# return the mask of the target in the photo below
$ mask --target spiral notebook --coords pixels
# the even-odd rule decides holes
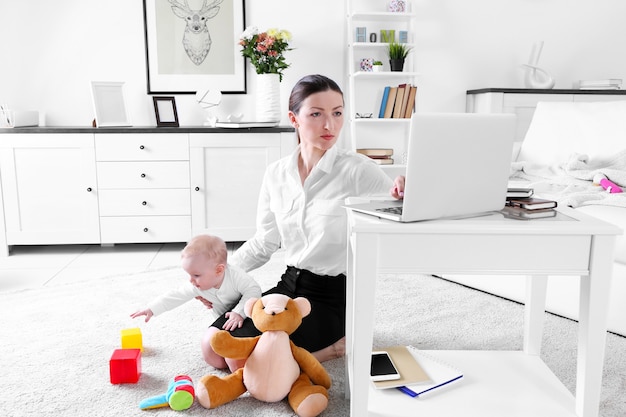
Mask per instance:
[[[428,352],[428,354],[412,346],[407,346],[408,349],[419,364],[429,377],[429,381],[417,384],[408,384],[397,388],[413,397],[417,397],[438,390],[451,384],[457,382],[463,378],[463,373],[454,367],[441,361]]]

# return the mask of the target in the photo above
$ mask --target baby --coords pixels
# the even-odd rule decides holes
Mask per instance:
[[[219,237],[207,235],[200,235],[191,239],[181,252],[181,265],[183,269],[189,276],[189,282],[155,299],[144,309],[131,314],[132,319],[144,315],[146,323],[154,316],[175,308],[194,298],[203,298],[204,304],[211,308],[219,317],[207,330],[202,340],[202,351],[204,359],[208,364],[216,368],[221,369],[228,366],[226,360],[214,352],[210,344],[211,337],[221,329],[234,331],[243,325],[244,320],[251,320],[244,314],[244,306],[247,300],[253,297],[261,297],[261,289],[258,283],[244,271],[233,265],[227,264],[227,250],[225,242]]]

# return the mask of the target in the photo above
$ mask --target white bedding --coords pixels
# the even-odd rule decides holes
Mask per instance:
[[[593,177],[599,172],[626,191],[626,149],[615,154],[610,160],[603,157],[602,161],[594,160],[583,154],[572,153],[566,161],[552,165],[543,165],[524,161],[512,162],[511,180],[516,181],[522,180],[528,182],[528,186],[534,188],[536,195],[557,200],[559,204],[574,207],[590,205],[602,205],[626,207],[626,192],[618,193],[609,193],[600,186],[593,184]]]

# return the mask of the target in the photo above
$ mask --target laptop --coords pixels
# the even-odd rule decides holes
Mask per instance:
[[[439,113],[415,113],[410,122],[408,150],[404,196],[403,200],[371,201],[367,203],[346,205],[349,209],[387,219],[402,222],[410,222],[450,217],[475,215],[502,209],[505,204],[509,178],[516,119],[515,114]]]

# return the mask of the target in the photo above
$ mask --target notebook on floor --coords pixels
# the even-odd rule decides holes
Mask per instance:
[[[414,113],[410,123],[404,199],[396,201],[375,201],[359,204],[352,204],[345,206],[352,210],[396,221],[407,222],[477,214],[502,209],[505,205],[511,161],[516,119],[514,114],[440,113]]]

